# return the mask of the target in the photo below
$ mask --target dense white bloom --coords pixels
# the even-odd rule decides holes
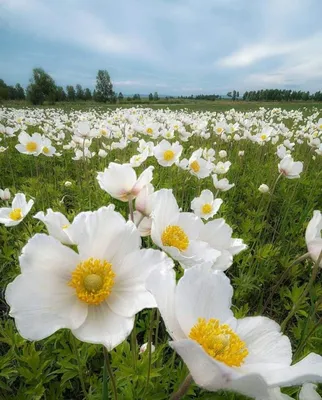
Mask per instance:
[[[10,314],[15,320],[18,331],[25,338],[31,340],[39,340],[47,337],[62,328],[68,328],[80,340],[91,343],[103,344],[109,351],[126,339],[133,328],[135,314],[145,308],[155,307],[155,299],[145,288],[145,280],[154,268],[166,269],[174,267],[172,261],[158,250],[148,249],[140,249],[141,241],[135,225],[131,221],[126,222],[122,216],[114,211],[114,206],[101,207],[98,211],[80,213],[71,225],[69,233],[72,241],[77,244],[78,252],[62,244],[53,237],[42,234],[36,234],[23,249],[20,260],[21,274],[6,288],[6,300],[10,307]]]
[[[36,156],[40,154],[42,150],[43,144],[42,136],[38,133],[33,133],[31,136],[25,132],[21,132],[18,137],[18,139],[20,143],[15,146],[16,149],[21,153],[26,154],[30,154]]]
[[[173,143],[169,143],[167,140],[163,139],[154,149],[154,154],[157,160],[160,165],[165,167],[172,166],[173,164],[178,162],[182,152],[183,151],[183,147],[177,142]]]
[[[312,218],[309,223],[307,227],[305,236],[307,247],[311,257],[316,263],[322,250],[322,214],[319,210],[315,210]],[[320,265],[322,268],[322,259]]]
[[[202,191],[200,196],[193,199],[191,203],[191,208],[197,216],[206,220],[213,217],[218,211],[220,207],[224,200],[218,198],[214,200],[214,194],[209,190],[207,189]]]
[[[53,145],[52,147],[51,141],[50,139],[43,136],[42,139],[42,154],[48,157],[52,157],[56,152],[56,149]]]
[[[220,161],[214,166],[213,171],[214,173],[219,174],[224,174],[228,172],[231,165],[231,163],[230,161],[222,162]]]
[[[153,199],[153,203],[151,237],[155,244],[171,255],[171,257],[179,262],[185,268],[208,261],[213,262],[222,254],[217,250],[211,248],[209,244],[199,238],[200,231],[203,229],[203,222],[194,213],[180,212],[177,202],[171,190],[166,189],[162,189],[155,193]]]
[[[213,166],[214,165],[202,158],[202,149],[199,149],[192,153],[192,154],[189,160],[185,159],[182,160],[179,165],[181,167],[188,170],[192,175],[196,176],[200,179],[204,178],[209,176],[212,168]]]
[[[231,227],[227,224],[223,218],[219,218],[206,223],[200,230],[199,239],[206,242],[213,248],[220,252],[220,255],[215,261],[212,265],[212,269],[224,270],[228,269],[232,265],[233,261],[233,256],[238,254],[247,248],[242,239],[232,238],[233,231]]]
[[[147,281],[147,287],[154,296],[168,331],[173,340],[169,344],[182,358],[187,365],[196,384],[209,391],[228,390],[241,393],[252,398],[269,399],[271,394],[271,390],[277,387],[297,385],[308,382],[322,382],[322,356],[312,353],[291,367],[292,357],[291,343],[287,336],[283,335],[278,324],[268,318],[259,316],[236,319],[231,310],[231,301],[233,290],[227,277],[220,271],[213,271],[208,267],[203,265],[190,268],[184,274],[177,284],[174,271],[156,270],[152,272]]]
[[[6,201],[10,200],[11,196],[10,192],[8,188],[7,188],[3,190],[1,188],[0,191],[0,199],[4,201]]]
[[[302,173],[303,169],[303,163],[299,161],[298,162],[294,162],[292,157],[288,155],[281,160],[282,161],[278,164],[279,172],[282,174],[287,178],[289,179],[293,179],[300,178],[300,174]]]
[[[212,177],[214,186],[216,189],[224,192],[230,190],[233,186],[234,188],[235,184],[230,184],[227,178],[225,178],[218,180],[217,174],[213,174]]]
[[[258,189],[261,193],[268,193],[269,191],[269,187],[265,184],[261,184]]]
[[[299,395],[299,400],[321,400],[322,398],[316,391],[317,387],[317,385],[310,383],[305,383],[302,387],[300,392]],[[321,123],[322,125],[322,121],[321,119]]]
[[[220,158],[224,158],[227,157],[227,152],[224,150],[220,150],[222,151],[218,151],[220,152],[218,153]]]
[[[0,208],[0,223],[8,227],[14,226],[19,224],[26,216],[28,214],[34,203],[33,200],[26,201],[25,194],[21,193],[17,193],[13,199],[11,207],[6,207]]]
[[[83,120],[85,121],[80,121],[77,125],[77,126],[74,132],[75,135],[78,136],[83,139],[88,138],[94,137],[99,135],[99,131],[95,129],[91,129],[91,127],[89,121],[87,121]]]
[[[124,202],[135,198],[143,188],[145,186],[150,183],[153,177],[153,171],[154,167],[151,166],[144,170],[138,179],[134,169],[128,164],[119,164],[111,162],[107,168],[105,168],[104,172],[98,172],[97,177],[98,182],[101,188],[111,195],[113,197]]]
[[[49,235],[55,238],[64,244],[69,244],[67,245],[73,244],[68,234],[68,229],[70,225],[69,221],[63,214],[59,212],[55,212],[51,209],[47,209],[47,216],[42,211],[38,213],[33,217],[41,221],[45,224],[48,231]]]

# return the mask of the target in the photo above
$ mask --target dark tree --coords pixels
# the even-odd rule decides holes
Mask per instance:
[[[113,94],[113,87],[108,71],[104,70],[99,70],[97,74],[96,83],[96,87],[95,89],[96,93],[95,100],[101,102],[107,102],[112,100]]]
[[[84,92],[82,86],[79,84],[77,84],[76,87],[76,100],[84,100]]]
[[[88,88],[87,87],[84,91],[84,99],[87,101],[92,99],[92,94],[90,89]]]
[[[76,97],[76,93],[74,87],[72,85],[68,85],[66,88],[67,93],[67,97],[68,101],[75,101]]]

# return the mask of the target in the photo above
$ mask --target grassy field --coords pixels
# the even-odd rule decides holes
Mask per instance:
[[[249,248],[234,257],[234,263],[226,272],[234,288],[233,311],[236,317],[263,315],[273,319],[280,324],[287,320],[283,330],[292,343],[294,363],[311,352],[322,354],[322,294],[321,273],[308,288],[314,262],[309,258],[292,266],[293,261],[306,253],[305,230],[315,210],[322,209],[322,158],[309,143],[310,139],[322,136],[312,127],[322,116],[322,104],[302,103],[256,103],[217,101],[166,105],[151,104],[152,111],[139,111],[141,119],[134,113],[135,123],[121,118],[122,112],[119,105],[95,106],[91,104],[66,104],[54,108],[50,106],[27,111],[12,103],[16,111],[2,112],[2,124],[16,129],[12,137],[2,135],[0,146],[7,148],[0,156],[0,189],[9,188],[12,194],[20,192],[35,200],[32,210],[22,223],[14,227],[0,226],[0,287],[5,288],[20,273],[19,256],[28,239],[37,233],[46,232],[45,225],[31,216],[51,208],[64,214],[71,221],[79,212],[95,210],[112,202],[124,217],[128,217],[128,205],[114,199],[99,187],[96,175],[112,162],[127,163],[134,154],[138,154],[138,142],[129,140],[124,149],[105,147],[120,141],[116,128],[112,138],[96,137],[89,143],[90,151],[97,153],[92,157],[73,161],[75,147],[67,147],[80,117],[89,120],[92,126],[111,128],[123,124],[133,125],[133,132],[137,132],[136,123],[146,127],[153,121],[162,130],[165,125],[184,120],[194,134],[185,142],[176,130],[172,141],[179,140],[183,147],[181,159],[190,157],[192,152],[200,148],[213,148],[216,152],[216,162],[230,160],[231,166],[226,176],[236,187],[217,195],[224,201],[215,218],[224,218],[233,230],[233,237],[242,238]],[[0,304],[0,399],[44,399],[48,400],[67,399],[74,400],[86,398],[93,400],[102,398],[104,387],[102,346],[79,341],[66,329],[62,329],[45,339],[35,342],[26,340],[19,335],[2,290]],[[134,339],[125,341],[110,352],[119,399],[167,399],[178,387],[188,372],[186,365],[168,346],[169,337],[160,315],[153,317],[150,310],[145,309],[137,315]],[[216,193],[211,176],[200,179],[175,165],[167,168],[159,165],[154,156],[148,158],[136,169],[138,174],[150,165],[154,166],[153,183],[155,190],[171,188],[182,211],[191,211],[190,202],[206,188]],[[61,156],[48,158],[41,154],[37,157],[19,153],[15,148],[21,130],[31,133],[39,132],[50,139]],[[295,143],[292,153],[294,160],[303,162],[304,168],[299,179],[279,178],[277,148],[285,139]],[[183,399],[248,399],[244,395],[227,391],[208,392],[193,384]],[[278,141],[267,140],[263,145],[246,137],[246,129],[241,122],[247,119],[255,121],[249,131],[259,136],[263,127],[272,127],[279,137]],[[226,139],[216,134],[214,126],[219,119],[226,121],[227,127],[237,122],[240,127]],[[139,346],[148,341],[150,337],[157,350],[149,357],[148,352],[138,355]],[[152,138],[142,132],[136,134],[140,139],[151,140],[156,146],[164,137]],[[300,388],[295,386],[283,390],[292,398],[296,398]],[[263,182],[271,188],[270,194],[263,194],[257,190]],[[143,246],[157,248],[149,236],[143,239]],[[96,156],[103,147],[107,153],[106,158]],[[271,108],[281,107],[285,112],[271,113]],[[108,381],[109,398],[113,398],[111,380]],[[177,278],[182,276],[183,270],[176,264]],[[164,107],[172,110],[167,114],[158,114]],[[228,153],[222,160],[218,155],[222,149]],[[265,107],[268,111],[258,114],[259,107]],[[237,141],[236,132],[244,139]],[[209,131],[209,137],[199,133]],[[70,186],[65,186],[66,181],[72,182]],[[82,145],[75,146],[83,151]],[[150,377],[146,387],[148,373]]]

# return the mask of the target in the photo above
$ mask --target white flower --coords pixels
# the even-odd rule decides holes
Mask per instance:
[[[220,152],[218,153],[220,158],[224,158],[227,157],[227,152],[224,150],[220,150],[222,151],[218,151]]]
[[[83,139],[88,138],[94,137],[99,135],[99,131],[94,129],[91,129],[90,123],[87,121],[80,121],[77,125],[76,129],[74,132],[75,135],[78,136]]]
[[[56,152],[56,148],[51,145],[51,141],[49,138],[43,137],[42,138],[42,154],[43,154],[48,157],[52,157]]]
[[[159,309],[168,331],[173,340],[169,344],[182,358],[189,369],[193,379],[198,386],[210,391],[227,390],[237,392],[252,398],[269,398],[270,390],[276,387],[292,386],[308,382],[322,381],[322,356],[312,353],[291,367],[292,357],[291,343],[287,336],[283,335],[278,324],[268,318],[259,316],[236,319],[231,310],[231,301],[233,290],[228,279],[222,271],[213,271],[205,265],[201,265],[187,269],[177,285],[174,271],[156,270],[152,272],[147,281],[147,287],[155,297]]]
[[[322,228],[322,214],[319,210],[314,210],[313,216],[308,225],[306,231],[305,238],[308,250],[312,259],[316,262],[317,261],[322,250],[322,238],[321,234]],[[322,259],[320,265],[322,268]]]
[[[206,189],[202,191],[200,197],[197,197],[192,200],[191,204],[191,208],[197,216],[202,218],[206,220],[213,217],[218,211],[223,201],[222,199],[214,199],[214,195],[211,191]]]
[[[72,182],[68,181],[67,180],[64,184],[65,187],[69,187],[72,186]]]
[[[208,261],[213,262],[220,256],[220,252],[210,247],[206,242],[199,239],[199,233],[203,226],[202,221],[194,213],[180,212],[175,198],[170,189],[163,189],[154,193],[153,202],[151,237],[154,243],[168,253],[185,268]]]
[[[152,209],[153,196],[154,188],[152,184],[148,184],[141,190],[135,201],[135,206],[136,210],[134,212],[134,222],[137,227],[139,232],[142,237],[151,235],[152,220],[150,216]]]
[[[220,161],[214,166],[213,171],[214,173],[219,174],[224,174],[228,172],[231,165],[231,163],[230,161],[222,162]]]
[[[279,145],[277,148],[277,149],[276,153],[278,157],[282,160],[285,157],[290,153],[290,151],[286,149],[287,148],[283,145]]]
[[[167,140],[163,139],[154,149],[154,154],[157,160],[160,165],[166,167],[171,166],[175,163],[178,162],[180,157],[183,150],[183,147],[177,142],[173,143],[169,143]]]
[[[139,354],[141,354],[148,350],[148,343],[144,343],[140,348],[139,350]],[[151,342],[151,354],[155,352],[155,347]]]
[[[244,156],[245,151],[244,153],[244,151],[239,151],[238,154],[240,156]]]
[[[148,156],[148,152],[146,150],[145,152],[137,154],[138,155],[133,155],[130,160],[130,165],[133,167],[138,167],[146,160]]]
[[[303,163],[299,161],[298,162],[294,162],[292,157],[288,155],[281,160],[282,161],[278,164],[279,172],[282,174],[287,178],[289,179],[293,179],[300,178],[300,174],[302,173],[303,169]]]
[[[261,193],[268,193],[269,191],[269,187],[265,184],[261,184],[258,189]]]
[[[26,216],[28,214],[34,203],[33,200],[26,201],[25,194],[21,193],[17,193],[14,198],[12,202],[12,206],[8,207],[0,208],[0,223],[1,223],[8,227],[14,226],[19,224]]]
[[[200,179],[210,176],[210,172],[213,166],[210,162],[205,160],[201,157],[202,153],[202,149],[199,149],[192,153],[192,154],[189,160],[185,159],[182,160],[178,165],[182,168],[189,170],[190,173]]]
[[[210,162],[214,161],[215,159],[215,150],[211,148],[209,149],[204,149],[202,153],[203,156],[205,160],[209,161]]]
[[[98,172],[97,177],[98,182],[101,188],[111,195],[113,197],[121,201],[125,202],[136,197],[143,188],[145,186],[150,183],[153,177],[153,171],[154,167],[151,166],[144,170],[138,179],[134,169],[129,164],[119,164],[111,162],[107,168],[105,168],[104,172]]]
[[[61,243],[70,245],[71,244],[75,244],[71,240],[68,234],[68,229],[70,225],[69,221],[63,214],[59,212],[55,212],[51,209],[47,209],[47,216],[42,211],[38,213],[33,217],[41,221],[45,224],[48,231],[49,235],[60,241]]]
[[[42,149],[42,137],[39,133],[35,133],[31,136],[25,132],[21,132],[18,137],[18,139],[20,143],[15,146],[16,149],[21,153],[26,154],[30,154],[36,156],[37,156],[41,153]]]
[[[299,394],[299,400],[321,400],[322,398],[316,391],[317,387],[317,385],[310,383],[305,383],[302,387],[302,388]],[[321,119],[321,124],[322,124],[322,120]],[[322,128],[322,126],[321,125],[321,130]]]
[[[233,256],[238,254],[247,248],[242,239],[232,238],[233,229],[227,224],[223,218],[219,218],[206,223],[200,230],[199,239],[209,244],[213,248],[220,252],[220,255],[215,261],[212,265],[212,269],[222,270],[226,270],[232,265],[233,261]]]
[[[8,147],[0,146],[0,153],[1,153],[7,150]]]
[[[98,156],[102,158],[106,158],[107,154],[107,153],[104,149],[100,149],[98,152]]]
[[[214,186],[216,189],[224,192],[230,190],[233,186],[234,188],[235,184],[230,184],[227,178],[225,178],[218,180],[217,175],[218,174],[213,174],[212,177]]]
[[[6,289],[6,300],[10,307],[10,314],[15,320],[19,333],[28,340],[40,340],[49,336],[61,328],[71,329],[72,333],[80,340],[91,343],[102,344],[109,350],[117,346],[130,334],[134,324],[135,314],[145,308],[155,307],[155,300],[145,288],[146,278],[154,268],[173,268],[173,263],[163,252],[151,249],[140,249],[141,242],[140,237],[133,223],[125,220],[120,214],[114,211],[114,206],[101,207],[98,211],[80,213],[75,219],[69,233],[72,241],[77,244],[78,252],[62,244],[53,237],[42,234],[36,234],[23,249],[20,259],[21,273]]]
[[[0,199],[4,201],[6,201],[10,200],[11,196],[10,192],[8,188],[7,188],[3,190],[1,188],[0,191]]]

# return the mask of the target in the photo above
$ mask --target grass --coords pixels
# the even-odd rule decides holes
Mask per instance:
[[[226,150],[232,166],[227,176],[237,187],[220,195],[224,202],[217,217],[223,217],[233,228],[235,237],[241,237],[249,248],[234,258],[234,264],[227,272],[235,290],[233,302],[235,316],[240,317],[264,314],[282,324],[293,306],[301,299],[298,309],[287,325],[286,332],[291,339],[296,361],[310,352],[322,353],[322,326],[320,322],[322,307],[322,284],[319,275],[309,292],[302,298],[311,273],[312,261],[306,260],[289,269],[292,261],[307,252],[304,236],[306,226],[315,209],[322,209],[322,158],[311,159],[314,153],[307,143],[296,147],[292,157],[304,163],[304,171],[300,179],[290,180],[284,178],[278,181],[273,195],[262,195],[257,188],[264,182],[272,188],[278,176],[276,146],[269,144],[261,147],[247,140],[226,142],[212,135],[208,140],[195,136],[184,144],[184,157],[189,157],[193,150],[203,147],[214,147],[217,151]],[[15,150],[16,138],[7,139],[8,150],[0,155],[0,188],[9,187],[12,192],[22,192],[35,198],[35,204],[25,223],[13,228],[0,227],[0,285],[3,289],[20,273],[18,256],[32,233],[45,232],[44,226],[32,217],[36,212],[50,208],[63,213],[71,220],[81,211],[92,210],[113,202],[117,210],[127,217],[128,211],[126,205],[113,199],[99,188],[96,178],[97,171],[101,171],[112,161],[127,162],[136,151],[137,144],[132,143],[124,150],[111,150],[106,159],[95,157],[89,160],[72,161],[72,150],[62,150],[62,156],[53,158],[25,156]],[[103,353],[101,347],[76,341],[77,355],[72,345],[69,332],[61,330],[44,340],[33,342],[26,341],[18,334],[13,320],[9,316],[2,290],[0,329],[0,399],[74,399],[84,399],[79,375],[81,371],[89,400],[101,399],[103,370]],[[151,384],[145,393],[145,382],[148,365],[148,355],[144,354],[133,363],[129,342],[125,342],[111,352],[120,399],[166,399],[188,372],[180,357],[175,357],[167,345],[168,336],[161,321],[156,338],[156,323],[153,327],[153,341],[158,340],[159,345],[152,357]],[[189,212],[191,200],[204,189],[214,190],[211,178],[200,180],[175,166],[168,168],[161,168],[154,158],[149,158],[138,170],[139,172],[149,165],[155,166],[153,183],[156,189],[172,188],[180,207]],[[183,105],[192,111],[225,111],[233,107],[239,111],[251,111],[263,106],[267,108],[281,106],[286,109],[298,109],[304,105],[299,103],[279,104],[218,101]],[[192,386],[185,399],[247,399],[237,394],[209,393]],[[138,344],[146,343],[149,333],[150,311],[140,312],[136,325]],[[66,104],[62,109],[66,111],[73,109],[87,110],[92,105]],[[305,103],[305,115],[312,114],[312,106],[321,108],[322,104]],[[97,152],[102,141],[96,140],[90,148]],[[285,391],[293,396],[299,389],[291,388]],[[108,105],[99,107],[99,111],[116,108]],[[285,278],[280,287],[275,287],[283,274]],[[181,109],[182,105],[170,105],[171,110]],[[64,181],[72,181],[72,187],[65,187]],[[28,127],[29,132],[37,131],[37,127]],[[286,124],[292,127],[293,122],[287,119]],[[244,157],[238,156],[241,150],[245,152]],[[152,105],[153,108],[162,108],[162,105]],[[147,239],[145,245],[152,244]],[[266,302],[271,293],[271,301]]]

